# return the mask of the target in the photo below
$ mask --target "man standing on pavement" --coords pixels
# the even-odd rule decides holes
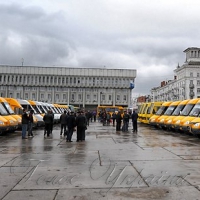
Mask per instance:
[[[133,132],[136,132],[136,134],[138,130],[137,127],[137,123],[138,115],[135,111],[134,109],[133,112],[131,116],[133,125]]]
[[[70,114],[67,118],[67,124],[68,130],[67,135],[66,142],[72,142],[72,139],[71,141],[73,133],[73,132],[76,125],[76,120],[74,114],[74,112],[70,112]]]
[[[120,131],[121,127],[121,123],[122,117],[120,112],[119,110],[116,116],[116,131]]]
[[[26,134],[28,126],[29,120],[28,113],[27,115],[27,111],[24,107],[22,117],[22,139],[27,139]]]
[[[128,132],[129,118],[129,114],[127,114],[127,111],[124,111],[123,120],[123,124],[124,130],[122,131],[127,132]]]
[[[44,115],[43,120],[45,123],[45,130],[44,137],[46,134],[47,132],[47,137],[49,137],[52,126],[53,120],[53,115],[52,115],[50,110],[48,110],[48,112]]]
[[[116,112],[113,112],[112,116],[113,128],[115,126],[116,114]]]
[[[87,120],[85,116],[84,117],[84,113],[85,112],[81,111],[77,114],[79,114],[76,118],[77,134],[77,142],[85,140],[85,132],[87,125]]]
[[[61,137],[64,129],[64,135],[66,135],[67,129],[66,131],[67,123],[67,118],[68,118],[66,110],[64,112],[60,117],[60,121],[61,127],[60,135]]]
[[[34,110],[31,110],[28,117],[29,117],[28,131],[28,135],[29,137],[33,137],[33,131],[32,133],[33,127],[33,118]]]

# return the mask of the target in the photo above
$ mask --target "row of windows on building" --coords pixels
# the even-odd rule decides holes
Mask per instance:
[[[196,78],[194,77],[199,78],[200,77],[200,73],[198,72],[190,72],[189,77],[192,78]],[[181,73],[178,75],[178,79],[182,79],[185,78],[185,73],[183,73],[185,72]]]
[[[72,93],[70,101],[71,100],[83,101],[83,95],[81,94],[77,94],[77,95]],[[30,99],[34,100],[36,99],[37,95],[36,93],[24,93],[24,98],[26,99]],[[95,94],[86,94],[86,101],[92,101],[90,100],[97,101],[97,95]],[[67,100],[67,94],[55,94],[55,100]],[[110,95],[102,94],[100,100],[103,101],[107,101],[105,100],[112,101],[112,95]],[[51,93],[47,94],[42,94],[44,93],[40,94],[40,99],[45,99],[52,100],[52,95]],[[8,97],[13,98],[22,98],[21,93],[18,93],[14,94],[13,92],[9,92]],[[127,95],[120,96],[122,95],[116,95],[116,100],[119,101],[127,101]],[[5,95],[5,93],[3,92],[1,92],[1,97],[4,97]]]
[[[190,56],[190,57],[197,58],[195,57],[200,57],[200,51],[196,50],[197,51],[191,51]]]
[[[46,84],[44,85],[51,84],[58,84],[69,85],[67,84],[74,85],[94,85],[92,86],[99,85],[110,85],[125,86],[129,86],[131,80],[128,80],[124,78],[113,78],[105,77],[107,78],[101,77],[80,77],[54,76],[42,76],[32,75],[28,76],[24,75],[0,75],[0,83],[9,84],[18,84],[16,83],[23,84]]]

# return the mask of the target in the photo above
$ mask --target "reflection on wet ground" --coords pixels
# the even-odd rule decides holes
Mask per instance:
[[[99,122],[91,123],[86,132],[86,141],[82,142],[76,142],[76,132],[74,132],[72,143],[66,143],[65,138],[60,136],[60,127],[56,124],[51,138],[44,138],[42,129],[38,129],[34,131],[34,137],[26,140],[22,140],[20,131],[10,134],[0,135],[0,199],[7,200],[13,199],[17,200],[30,199],[39,199],[58,200],[65,199],[69,200],[74,199],[88,200],[105,199],[111,200],[132,199],[138,199],[142,200],[153,199],[161,199],[165,200],[172,199],[200,199],[200,139],[190,135],[164,131],[155,129],[146,125],[139,124],[139,129],[138,134],[133,133],[130,125],[129,132],[116,132],[115,127],[111,126],[103,126]]]

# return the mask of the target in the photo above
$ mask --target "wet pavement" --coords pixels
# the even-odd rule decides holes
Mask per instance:
[[[86,132],[86,141],[82,142],[76,142],[76,133],[74,132],[72,143],[66,143],[65,138],[60,136],[59,125],[55,126],[52,137],[48,138],[44,138],[42,129],[34,130],[35,137],[26,140],[22,140],[20,131],[10,134],[0,136],[0,199],[7,200],[21,200],[25,199],[36,200],[40,199],[45,200],[113,200],[133,199],[136,200],[158,199],[165,200],[195,200],[200,199],[200,139],[189,135],[158,130],[145,125],[139,124],[138,133],[126,132],[116,132],[115,127],[109,126],[102,126],[102,124],[95,122],[91,123]]]

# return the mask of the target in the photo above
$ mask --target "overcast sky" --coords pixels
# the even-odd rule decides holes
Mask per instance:
[[[194,0],[190,1],[188,0],[16,0],[0,0],[0,65],[22,65],[22,57],[24,60],[24,66],[54,66],[77,67],[100,67],[137,69],[137,75],[135,82],[134,95],[150,94],[150,88],[159,86],[161,81],[173,79],[174,74],[173,70],[177,67],[178,63],[181,65],[185,62],[185,55],[184,50],[189,47],[200,47],[200,0]]]

